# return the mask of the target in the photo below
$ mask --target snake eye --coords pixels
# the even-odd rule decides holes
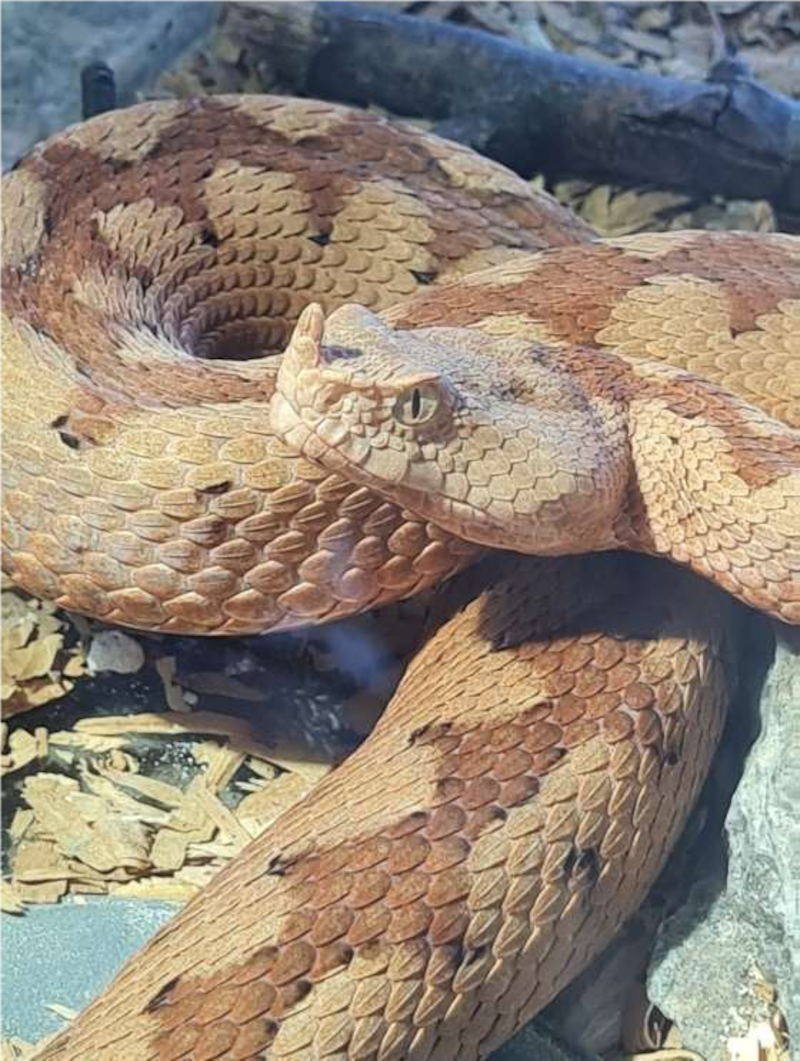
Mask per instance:
[[[423,424],[430,420],[438,410],[440,403],[440,394],[437,388],[431,384],[425,383],[409,388],[400,395],[395,403],[394,412],[395,417],[402,423],[409,426],[415,426]]]

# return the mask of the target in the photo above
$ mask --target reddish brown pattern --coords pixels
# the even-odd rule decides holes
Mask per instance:
[[[268,99],[144,105],[56,138],[3,182],[28,235],[6,242],[4,367],[16,419],[4,418],[4,561],[22,586],[94,615],[169,630],[236,633],[333,617],[413,592],[448,575],[476,553],[441,529],[285,452],[268,427],[274,370],[247,355],[280,347],[304,304],[318,298],[329,308],[352,299],[380,309],[443,275],[549,245],[587,241],[586,227],[493,166],[370,115]],[[735,633],[730,604],[687,576],[652,563],[601,557],[543,564],[503,556],[462,578],[438,598],[433,632],[371,739],[309,798],[264,833],[128,965],[107,991],[43,1055],[59,1061],[245,1061],[264,1056],[463,1060],[486,1056],[578,973],[640,901],[677,836],[713,754],[727,699],[726,652]],[[549,324],[563,336],[587,335],[606,320],[614,299],[664,268],[664,259],[612,269],[621,256],[607,249],[599,288],[580,248],[557,283],[537,284]],[[256,187],[213,169],[223,159],[287,176],[274,232]],[[776,304],[724,275],[739,329]],[[467,285],[448,294],[462,324],[491,310],[493,291]],[[793,453],[748,456],[750,482],[769,482]],[[752,439],[733,417],[727,428],[744,455]],[[240,363],[189,360],[185,354],[225,353]],[[628,371],[619,386],[640,396],[645,383]],[[698,256],[677,251],[669,268],[687,269]],[[110,320],[128,319],[134,337],[112,333]],[[379,170],[411,199],[400,199],[375,176]],[[677,398],[664,386],[651,394],[676,409]],[[497,304],[514,313],[507,289]]]
[[[495,561],[470,581],[491,586],[463,609],[464,584],[455,587],[446,609],[452,614],[416,660],[374,738],[309,799],[261,837],[121,975],[104,1006],[123,1005],[114,1028],[97,1005],[45,1057],[77,1059],[90,1043],[101,1061],[114,1038],[136,1058],[169,1061],[213,1047],[234,1058],[271,1057],[291,1028],[305,1057],[326,1057],[331,1032],[313,999],[326,990],[331,1014],[338,1013],[337,1042],[354,1057],[364,1034],[388,1048],[391,1027],[430,1028],[431,1041],[411,1052],[405,1037],[394,1057],[426,1057],[449,1041],[448,1057],[488,1051],[541,1006],[587,961],[588,938],[606,940],[652,878],[682,822],[675,796],[695,793],[719,732],[724,701],[720,631],[726,606],[687,577],[637,563],[627,574],[649,601],[666,601],[667,584],[680,586],[678,602],[632,606],[613,637],[601,632],[616,608],[579,618],[596,600],[587,585],[626,587],[626,567],[603,557],[538,566],[522,559]],[[476,646],[486,647],[485,633],[537,613],[547,583],[560,601],[571,600],[579,630],[548,639],[525,636],[517,647],[492,650],[483,659],[504,681],[505,707],[490,717],[491,686],[482,693],[470,684]],[[373,760],[385,762],[397,811],[375,829],[366,823],[383,815],[374,800]],[[420,708],[430,666],[444,649],[450,662],[434,701]],[[548,700],[547,681],[563,660],[571,667],[584,660],[569,689]],[[697,710],[696,660],[702,655],[710,683],[703,712]],[[606,697],[584,698],[574,690],[587,672]],[[587,715],[594,719],[573,762],[566,754]],[[503,999],[502,1009],[475,1022],[475,1012],[492,999]],[[429,810],[408,809],[430,791]],[[645,705],[641,692],[644,679],[654,692]],[[444,1020],[456,998],[458,1019]],[[346,823],[335,824],[344,805]]]
[[[517,314],[545,324],[554,338],[576,345],[594,345],[596,333],[608,323],[613,309],[628,292],[658,277],[697,276],[714,282],[726,296],[730,312],[733,334],[754,329],[759,316],[774,311],[782,299],[796,298],[800,281],[800,256],[787,254],[781,247],[769,248],[749,234],[727,234],[725,254],[701,232],[689,237],[681,232],[679,247],[653,258],[611,245],[571,249],[540,257],[539,263],[525,269],[524,278],[518,283],[486,284],[477,289],[466,286],[460,291],[449,287],[392,312],[391,319],[398,327],[445,326],[471,326],[496,313]],[[768,285],[761,283],[761,272],[769,276]],[[759,255],[751,261],[756,247]]]

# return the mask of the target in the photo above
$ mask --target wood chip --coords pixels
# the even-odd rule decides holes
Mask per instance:
[[[214,864],[210,864],[202,866],[185,866],[181,872],[179,880],[200,889],[205,888],[212,878],[213,878],[220,867]]]
[[[84,895],[107,895],[110,885],[107,881],[90,881],[85,879],[75,878],[71,878],[69,884],[69,890],[74,902],[85,902]]]
[[[107,765],[114,769],[130,773],[138,773],[140,768],[139,762],[137,758],[128,752],[124,752],[119,749],[113,749],[108,755]]]
[[[36,752],[36,758],[40,760],[46,759],[48,750],[48,744],[49,732],[47,728],[43,726],[39,726],[35,728],[34,733]]]
[[[675,50],[671,41],[667,36],[624,28],[620,28],[617,32],[617,37],[638,51],[663,59],[671,58]]]
[[[247,757],[245,752],[226,745],[220,745],[213,742],[204,742],[200,747],[203,752],[208,765],[204,776],[206,785],[212,792],[219,794],[223,792]],[[201,761],[197,748],[194,756]]]
[[[205,808],[192,800],[191,792],[187,792],[184,804],[179,810],[174,812],[165,824],[164,828],[183,834],[186,838],[188,843],[195,842],[202,843],[210,840],[216,835],[217,825],[209,816]]]
[[[151,861],[154,868],[166,872],[174,872],[180,869],[186,861],[189,842],[189,837],[185,834],[166,828],[162,828],[157,835],[151,849],[150,854]]]
[[[170,808],[181,806],[184,799],[184,793],[179,788],[171,784],[152,778],[116,769],[109,765],[95,764],[94,771],[124,790],[132,790],[148,799]]]
[[[34,1050],[38,1050],[38,1046],[28,1043],[23,1040],[14,1037],[9,1039],[4,1038],[0,1044],[0,1061],[32,1061],[34,1054]]]
[[[16,888],[23,902],[34,904],[56,904],[66,894],[68,885],[66,880],[56,880],[37,884],[17,883]]]
[[[86,659],[82,651],[75,651],[67,660],[64,666],[63,671],[64,675],[70,678],[75,678],[85,676],[87,672]]]
[[[5,913],[19,915],[24,913],[24,904],[18,890],[13,882],[4,880],[0,881],[0,910]]]
[[[147,733],[178,735],[206,734],[229,737],[231,747],[316,781],[332,770],[332,764],[290,759],[275,753],[274,749],[258,740],[250,723],[245,720],[211,711],[194,711],[186,714],[170,713],[145,713],[133,715],[81,719],[75,726],[76,732],[93,736],[114,736]]]
[[[183,903],[187,902],[200,892],[201,886],[182,880],[162,879],[155,877],[120,883],[112,883],[108,889],[108,894],[117,898],[166,901],[173,901]]]
[[[9,830],[9,836],[12,842],[17,842],[22,838],[34,822],[35,816],[31,809],[21,808],[16,811]]]
[[[241,845],[231,841],[214,841],[200,844],[191,844],[189,848],[189,854],[192,859],[205,861],[216,860],[223,862],[229,861],[238,854],[241,849]]]
[[[13,757],[13,768],[17,771],[37,758],[37,742],[35,737],[26,730],[20,728],[11,733],[8,742],[10,752]]]
[[[168,817],[168,812],[143,803],[122,790],[107,778],[93,771],[82,769],[81,776],[83,783],[93,793],[105,801],[109,809],[113,807],[115,813],[125,815],[132,819],[160,824],[166,821]]]
[[[202,778],[197,778],[190,787],[192,799],[198,800],[201,805],[223,833],[235,840],[241,847],[250,842],[251,837],[233,814],[204,783]],[[187,799],[190,794],[187,789]]]
[[[66,1021],[73,1021],[78,1014],[78,1011],[69,1007],[56,1003],[46,1004],[45,1008],[49,1010]]]
[[[268,782],[262,778],[257,781],[239,781],[235,782],[235,788],[241,791],[249,794],[250,793],[261,791]]]
[[[68,680],[54,680],[35,685],[27,692],[27,699],[31,707],[41,706],[63,696],[73,688],[73,683]]]
[[[274,765],[259,758],[255,757],[250,757],[247,761],[247,766],[253,773],[266,780],[271,780],[278,776],[278,771]]]
[[[59,731],[50,734],[49,743],[51,747],[57,747],[78,748],[97,753],[111,752],[122,748],[126,742],[124,738],[117,736],[94,735],[90,733],[67,731]]]
[[[117,868],[135,870],[146,869],[149,865],[147,854],[150,840],[146,827],[140,820],[127,820],[111,817],[91,823],[82,817],[78,806],[70,801],[69,794],[81,792],[77,781],[53,775],[40,774],[27,779],[23,788],[24,798],[36,815],[37,820],[48,835],[55,838],[60,851],[89,868],[102,873],[111,872]],[[23,844],[14,861],[15,879],[30,879],[33,868],[28,861],[25,865],[25,872],[20,865],[20,852],[25,848]]]
[[[13,861],[14,881],[15,885],[37,883],[64,879],[67,872],[67,863],[54,841],[48,840],[29,840],[21,843],[14,852]]]
[[[92,830],[92,837],[89,843],[81,847],[76,853],[83,864],[102,873],[117,869],[126,869],[138,872],[149,869],[150,836],[144,823],[139,821],[110,820],[106,823],[97,823]]]
[[[174,656],[164,656],[155,661],[155,668],[163,683],[167,705],[173,712],[186,713],[192,711],[192,704],[185,694],[183,689],[174,680],[176,672],[176,660]]]
[[[21,682],[31,678],[45,676],[53,669],[56,655],[63,646],[63,635],[59,633],[52,633],[18,649],[12,649],[4,654],[4,663],[16,680]]]
[[[575,18],[568,9],[569,5],[559,2],[551,2],[551,0],[543,0],[538,6],[547,28],[552,28],[565,36],[568,40],[585,44],[595,44],[599,39],[599,30],[583,19]]]

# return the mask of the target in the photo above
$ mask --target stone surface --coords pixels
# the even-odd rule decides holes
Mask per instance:
[[[119,630],[102,630],[93,637],[87,656],[87,665],[89,672],[93,674],[106,671],[122,674],[130,674],[138,672],[145,664],[145,654],[141,644],[131,636]]]
[[[80,69],[90,61],[103,60],[115,71],[120,101],[126,103],[134,102],[136,92],[152,82],[163,69],[207,32],[217,16],[217,2],[167,2],[29,2],[25,0],[11,0],[2,4],[2,75],[3,169],[11,166],[33,143],[81,118]]]
[[[178,908],[175,903],[133,901],[116,898],[91,898],[83,902],[64,902],[56,906],[36,906],[28,908],[23,918],[3,914],[2,959],[3,1034],[33,1041],[63,1027],[63,1019],[49,1008],[53,1004],[79,1010],[105,987],[128,956],[145,943],[152,934],[174,915]],[[64,956],[62,961],[54,961],[54,947]]]
[[[797,1043],[800,1038],[800,628],[776,627],[776,652],[760,701],[761,731],[748,756],[743,775],[730,806],[725,825],[728,847],[727,876],[723,864],[711,869],[693,887],[686,905],[664,925],[647,984],[651,998],[680,1026],[684,1045],[712,1061],[727,1057],[726,1039],[743,1035],[750,1025],[767,1017],[764,1001],[755,987],[757,970],[777,989],[779,1006]],[[800,1059],[800,1046],[793,1055]]]
[[[505,1045],[491,1055],[493,1061],[600,1061],[598,1054],[583,1051],[576,1046],[564,1042],[537,1020],[527,1025]]]

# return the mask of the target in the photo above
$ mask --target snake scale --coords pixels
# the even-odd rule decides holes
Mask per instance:
[[[142,950],[41,1056],[60,1061],[243,1061],[256,1058],[463,1059],[486,1057],[584,968],[641,902],[681,831],[716,747],[730,696],[739,610],[730,593],[788,622],[798,622],[800,248],[792,237],[694,233],[604,242],[549,198],[470,151],[378,116],[310,101],[244,96],[143,104],[75,126],[41,144],[3,179],[3,567],[22,589],[105,621],[164,632],[237,635],[334,619],[438,585],[425,641],[371,737],[306,799],[272,825]],[[488,550],[502,538],[543,557]],[[276,392],[278,359],[303,311]]]

